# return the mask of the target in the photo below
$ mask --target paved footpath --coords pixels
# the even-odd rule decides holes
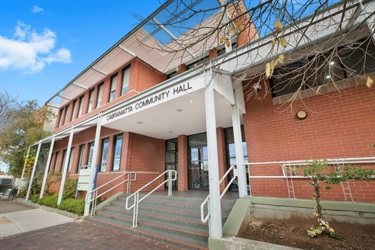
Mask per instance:
[[[0,250],[15,249],[20,250],[25,249],[62,250],[81,249],[127,249],[131,250],[162,249],[168,249],[175,250],[179,248],[160,242],[150,239],[94,224],[88,221],[73,220],[72,218],[66,217],[66,221],[58,220],[48,217],[51,212],[40,209],[34,209],[18,203],[14,201],[6,201],[14,203],[4,203],[4,201],[0,201],[0,217],[6,220],[0,223],[0,233],[4,233],[4,226],[15,223],[11,220],[15,213],[24,213],[23,220],[33,221],[32,224],[39,225],[44,225],[42,228],[32,229],[25,232],[17,232],[16,234],[0,237]],[[5,207],[14,206],[13,211],[18,211],[8,213]],[[42,210],[43,216],[32,214],[37,210]],[[58,221],[59,225],[50,225]]]

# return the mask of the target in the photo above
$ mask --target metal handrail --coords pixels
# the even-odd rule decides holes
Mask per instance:
[[[127,193],[131,192],[130,191],[131,186],[131,182],[136,180],[137,173],[135,172],[126,172],[109,181],[105,183],[91,191],[86,193],[86,200],[88,199],[90,203],[93,202],[91,209],[90,216],[92,216],[96,214],[97,199],[107,193],[126,182],[128,182],[127,189]],[[98,191],[102,188],[115,181],[127,175],[128,175],[128,178],[124,178],[124,180],[114,186],[113,186],[99,195],[98,196]],[[91,195],[91,199],[87,197]],[[134,176],[134,178],[131,177]]]
[[[232,170],[233,171],[233,175],[231,179],[226,186],[220,196],[220,201],[230,187],[230,186],[237,177],[237,170],[235,167],[235,165],[232,165],[223,176],[220,180],[219,182],[219,186],[222,183],[229,174]],[[208,195],[204,201],[202,203],[200,208],[201,210],[201,219],[202,223],[206,223],[211,215],[209,205],[209,200],[210,196]],[[204,212],[204,208],[207,203],[207,214],[205,217]]]
[[[290,175],[287,170],[289,167],[298,166],[305,166],[313,162],[313,160],[294,160],[290,161],[282,161],[260,162],[256,162],[246,163],[243,165],[248,166],[248,172],[249,179],[265,179],[263,178],[272,179],[286,179],[286,183],[288,187],[288,192],[289,196],[295,198],[294,189],[293,179],[308,179],[310,176],[294,175]],[[326,160],[320,159],[316,161],[325,162],[329,165],[357,164],[370,164],[375,163],[375,157],[359,157],[355,158],[347,158],[325,159]],[[283,175],[257,176],[252,176],[250,173],[250,166],[257,165],[279,165],[280,163]],[[342,187],[346,200],[347,200],[345,188],[342,182]],[[288,178],[291,182],[291,188],[289,192],[289,183]],[[352,200],[351,192],[349,195]],[[375,178],[375,176],[371,176],[370,178]],[[350,189],[350,187],[346,188],[346,189]]]
[[[138,207],[139,203],[143,201],[144,199],[150,195],[156,190],[166,183],[168,182],[168,196],[172,196],[172,181],[176,181],[177,179],[177,171],[175,170],[166,170],[166,171],[162,173],[151,181],[126,198],[125,209],[129,210],[133,208],[133,223],[132,228],[137,227],[138,215]],[[144,189],[150,185],[161,177],[165,175],[167,172],[169,177],[152,190],[150,191],[140,199],[139,198],[139,193]],[[129,201],[133,196],[134,198],[134,203],[129,208]]]

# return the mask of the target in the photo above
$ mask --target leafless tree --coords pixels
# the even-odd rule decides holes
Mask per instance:
[[[165,8],[150,19],[143,27],[145,34],[138,41],[151,50],[166,54],[167,62],[165,69],[169,72],[180,69],[181,65],[193,62],[195,67],[204,64],[230,71],[237,81],[245,82],[244,89],[246,98],[262,99],[268,95],[283,95],[283,102],[286,108],[305,95],[307,90],[312,94],[321,94],[328,93],[322,83],[330,83],[331,88],[342,90],[342,80],[353,77],[370,87],[373,85],[375,68],[375,37],[374,33],[375,7],[374,1],[356,0],[290,0],[218,0],[214,1],[190,0],[171,0],[164,4]],[[221,57],[213,62],[207,59],[208,51]],[[227,63],[230,59],[233,63]]]
[[[0,92],[0,120],[8,110],[16,105],[18,105],[17,102],[16,98],[12,97],[9,93],[5,92]]]

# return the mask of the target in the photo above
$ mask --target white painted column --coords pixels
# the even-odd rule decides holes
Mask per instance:
[[[74,127],[70,130],[70,134],[67,149],[65,156],[64,165],[62,171],[62,178],[61,180],[59,192],[57,205],[60,205],[63,197],[64,186],[67,174],[67,170],[69,162],[69,160],[72,144],[74,133]]]
[[[220,197],[219,174],[218,154],[217,145],[216,123],[215,104],[215,100],[214,96],[215,92],[213,86],[213,84],[206,74],[205,78],[206,82],[205,99],[206,127],[207,133],[208,155],[209,177],[209,189],[210,195],[209,209],[210,213],[209,226],[209,237],[216,238],[222,238],[222,226],[221,203]]]
[[[25,170],[27,163],[26,159],[28,158],[31,146],[29,146],[27,152],[23,168],[19,183],[17,191],[17,197],[19,193],[21,188],[22,188],[23,181]]]
[[[248,194],[247,190],[246,171],[244,165],[243,158],[244,158],[243,154],[242,141],[241,127],[239,111],[237,105],[236,95],[234,93],[235,99],[235,103],[232,107],[232,120],[234,137],[235,149],[236,161],[237,173],[238,183],[239,193],[239,197],[242,198],[249,195]]]
[[[41,147],[41,142],[39,142],[37,151],[35,159],[33,168],[29,183],[28,192],[27,190],[26,200],[28,200],[30,195],[31,188],[32,186],[33,180],[37,166],[37,164],[38,160]]]
[[[88,189],[87,193],[91,193],[93,189],[93,184],[96,172],[97,158],[97,156],[99,148],[100,141],[101,125],[101,116],[99,115],[97,122],[96,133],[95,135],[94,148],[91,165],[90,167],[91,169],[90,173],[90,177],[88,185]],[[90,207],[90,202],[91,196],[87,195],[86,198],[85,205],[84,216],[88,216],[89,215]]]
[[[51,161],[53,149],[55,140],[55,136],[53,136],[51,141],[50,148],[47,161],[45,168],[44,176],[43,177],[43,181],[40,194],[40,198],[42,198],[44,194],[45,187],[48,175],[50,163]]]

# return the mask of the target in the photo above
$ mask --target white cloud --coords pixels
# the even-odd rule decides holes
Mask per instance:
[[[44,9],[35,5],[34,5],[32,9],[30,10],[34,13],[37,13],[45,11],[44,10]]]
[[[25,70],[31,73],[37,72],[43,70],[46,65],[53,63],[71,63],[71,54],[69,50],[65,48],[61,48],[56,51],[55,49],[56,36],[54,32],[46,28],[41,34],[30,30],[30,27],[23,23],[19,22],[15,28],[14,38],[9,38],[0,36],[0,69],[10,69],[12,68]]]

